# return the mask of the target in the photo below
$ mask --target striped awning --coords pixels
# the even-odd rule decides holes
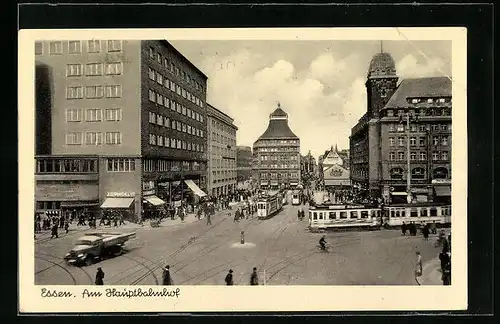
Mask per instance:
[[[107,198],[101,206],[101,208],[130,208],[131,204],[134,202],[135,198]]]
[[[197,195],[200,197],[203,197],[207,195],[191,180],[184,180],[184,181],[189,188]]]
[[[150,195],[152,196],[148,196],[144,197],[145,200],[155,206],[159,206],[165,204],[165,201],[164,201],[156,196],[154,195]]]

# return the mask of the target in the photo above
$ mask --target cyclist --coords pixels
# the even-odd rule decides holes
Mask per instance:
[[[320,246],[322,250],[326,251],[326,243],[325,236],[322,236],[320,240],[319,241]]]

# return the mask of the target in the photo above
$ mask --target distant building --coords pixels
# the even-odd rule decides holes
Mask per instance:
[[[252,172],[252,148],[249,146],[237,146],[237,181],[240,182],[251,180]]]
[[[383,196],[388,202],[406,202],[408,193],[406,183],[408,174],[411,180],[410,195],[412,201],[451,201],[451,144],[452,82],[448,77],[437,77],[405,79],[399,83],[394,61],[390,54],[382,52],[375,55],[370,62],[366,84],[368,101],[367,111],[352,129],[350,139],[350,151],[351,177],[353,185],[375,196]],[[411,116],[409,130],[406,123],[406,114]],[[409,154],[407,150],[408,140],[410,145]],[[406,166],[409,158],[410,169]]]
[[[252,165],[253,171],[253,178],[260,189],[269,189],[274,190],[284,188],[293,188],[299,185],[300,181],[300,139],[293,133],[288,124],[288,114],[280,108],[280,103],[274,112],[270,114],[269,126],[266,130],[253,145],[253,161]]]
[[[330,150],[326,154],[323,159],[322,164],[322,172],[323,176],[322,183],[325,188],[336,189],[348,189],[351,185],[349,170],[344,166],[344,161],[340,155],[336,145],[334,149],[333,145]]]
[[[207,113],[208,121],[207,125],[208,131],[208,192],[214,197],[233,193],[236,189],[236,170],[237,166],[236,161],[236,133],[238,129],[233,123],[234,119],[211,105],[207,103]]]
[[[36,193],[36,210],[40,212],[49,210],[61,213],[86,209],[98,211],[99,208],[120,210],[130,220],[140,219],[144,210],[148,211],[166,202],[191,201],[204,194],[206,187],[207,147],[206,76],[168,42],[163,40],[95,40],[43,41],[35,43],[36,83]]]

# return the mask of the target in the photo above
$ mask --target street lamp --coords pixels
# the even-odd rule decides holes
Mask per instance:
[[[406,138],[407,146],[407,201],[409,205],[412,201],[411,188],[411,174],[410,167],[411,169],[410,160],[410,156],[411,152],[410,147],[410,121],[417,123],[418,121],[418,116],[414,114],[410,114],[409,109],[407,106],[404,113],[399,115],[400,119],[399,122],[401,123],[405,122],[403,120],[404,117],[406,120],[406,130],[407,140]]]

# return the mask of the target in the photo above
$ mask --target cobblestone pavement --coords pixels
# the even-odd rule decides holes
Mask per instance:
[[[422,253],[425,280],[420,280],[420,284],[439,284],[435,278],[435,261],[440,249],[434,247],[435,236],[431,236],[428,242],[419,237],[401,236],[400,231],[390,230],[326,233],[326,239],[330,246],[330,252],[321,252],[317,247],[321,234],[310,233],[307,229],[307,220],[297,221],[297,209],[307,207],[286,205],[281,212],[269,220],[245,219],[237,223],[233,221],[234,211],[221,211],[212,217],[212,225],[208,226],[205,219],[198,220],[192,215],[188,216],[183,223],[178,220],[165,220],[159,228],[151,228],[146,222],[143,227],[131,224],[115,228],[105,228],[100,230],[119,232],[136,231],[137,238],[127,242],[126,249],[122,255],[85,267],[74,267],[65,264],[63,257],[72,247],[74,241],[89,229],[72,227],[68,234],[62,233],[58,239],[50,239],[50,233],[37,235],[35,254],[35,284],[86,285],[93,283],[97,267],[101,267],[105,273],[104,284],[127,285],[161,285],[161,272],[163,265],[170,264],[174,285],[223,285],[226,273],[232,268],[235,285],[248,285],[252,268],[257,266],[260,284],[277,285],[417,285],[413,273],[417,250]],[[245,244],[240,244],[241,230],[245,232]]]

